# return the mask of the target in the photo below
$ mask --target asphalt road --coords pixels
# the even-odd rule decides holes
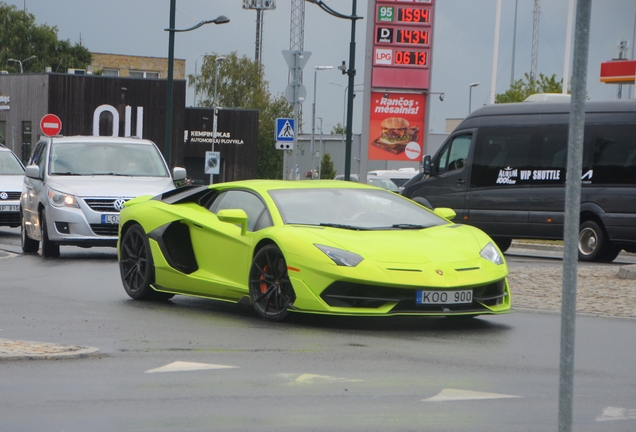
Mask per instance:
[[[494,431],[556,431],[558,422],[560,318],[558,313],[525,311],[464,321],[424,318],[391,318],[369,319],[295,315],[289,322],[273,324],[260,320],[248,307],[181,296],[163,304],[131,301],[121,287],[114,249],[63,248],[61,259],[47,259],[15,253],[15,230],[0,229],[0,282],[3,295],[0,305],[0,338],[99,348],[97,355],[80,359],[0,361],[0,431],[191,431],[216,430]],[[636,344],[636,320],[579,316],[577,320],[574,431],[636,431],[636,374],[633,349]]]

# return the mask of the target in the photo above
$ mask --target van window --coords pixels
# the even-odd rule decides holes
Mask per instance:
[[[455,137],[448,143],[447,143],[439,154],[437,161],[435,161],[437,168],[437,173],[439,174],[463,168],[468,155],[472,138],[472,135],[461,135]]]
[[[532,137],[534,128],[528,127],[484,127],[479,130],[476,142],[471,182],[471,187],[484,187],[507,186],[516,182],[515,178],[518,178],[518,170],[530,168],[530,154]]]
[[[592,184],[636,184],[636,124],[615,124],[613,125],[599,125],[594,128],[591,137],[592,147],[585,165],[589,166],[589,158],[592,158],[593,172]]]

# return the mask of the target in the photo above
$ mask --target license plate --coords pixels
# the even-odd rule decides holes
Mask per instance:
[[[120,219],[120,215],[118,214],[102,214],[101,218],[103,224],[119,224]]]
[[[473,297],[473,290],[451,290],[449,291],[417,291],[416,298],[416,304],[436,305],[439,304],[443,305],[450,304],[468,304],[472,303]]]
[[[18,205],[0,205],[0,212],[19,212],[20,206]]]

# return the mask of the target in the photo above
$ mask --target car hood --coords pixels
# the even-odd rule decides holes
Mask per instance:
[[[0,175],[0,192],[18,191],[18,192],[22,190],[22,185],[24,181],[24,175]]]
[[[458,224],[450,224],[418,230],[357,231],[334,228],[317,228],[303,227],[299,229],[308,231],[307,239],[311,238],[313,242],[336,247],[356,253],[367,259],[382,263],[424,264],[431,262],[440,262],[455,263],[475,260],[480,258],[479,252],[488,243],[489,237],[472,227]]]
[[[173,181],[170,177],[138,177],[116,176],[59,176],[54,178],[50,178],[48,184],[51,188],[80,197],[95,196],[108,196],[135,197],[141,195],[156,195],[175,188]]]

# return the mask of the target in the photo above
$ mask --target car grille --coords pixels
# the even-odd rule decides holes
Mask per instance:
[[[17,212],[0,212],[0,226],[19,226],[21,222],[20,218],[20,214]]]
[[[0,190],[0,194],[4,193],[3,192],[7,194],[7,200],[13,200],[15,201],[20,199],[21,193],[22,192],[9,192]],[[1,203],[5,200],[1,200],[0,198],[0,203]]]
[[[458,312],[479,311],[485,309],[483,305],[494,306],[502,303],[506,295],[505,288],[505,278],[490,284],[473,287],[461,287],[461,289],[473,289],[473,304],[451,305],[418,305],[415,300],[417,289],[435,290],[435,287],[399,288],[369,285],[339,281],[335,282],[322,292],[321,297],[329,306],[355,308],[379,308],[388,303],[397,303],[391,311],[392,313],[419,312]]]
[[[84,198],[84,200],[89,207],[94,211],[99,212],[114,212],[118,213],[120,211],[115,207],[115,203],[119,200],[129,201],[132,197],[107,197],[105,198]]]
[[[89,224],[94,233],[99,236],[118,236],[118,224]]]

